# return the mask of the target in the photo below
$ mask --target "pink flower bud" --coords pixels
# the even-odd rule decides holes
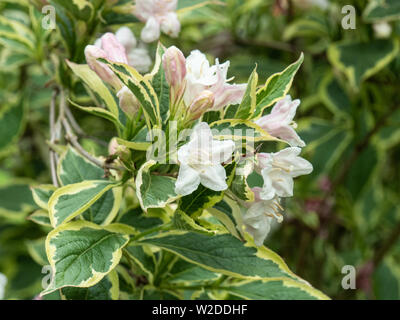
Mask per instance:
[[[119,145],[116,139],[114,137],[112,140],[111,138],[110,144],[109,142],[108,149],[109,155],[114,155],[118,150]]]
[[[204,90],[192,103],[189,107],[190,120],[194,120],[199,119],[203,114],[213,106],[214,102],[214,93],[208,90]]]
[[[166,51],[163,56],[163,65],[168,83],[176,90],[177,88],[182,86],[186,75],[186,60],[182,52],[175,46],[170,46]]]
[[[98,58],[108,59],[107,53],[103,50],[97,47],[92,45],[88,45],[85,49],[85,54],[86,60],[90,68],[97,73],[98,76],[104,81],[112,86],[117,90],[118,90],[123,86],[118,78],[107,65],[97,60]]]
[[[128,61],[125,48],[117,39],[115,35],[111,33],[106,33],[101,37],[102,43],[102,48],[106,53],[108,57],[108,59],[114,62],[125,63],[123,64],[128,64]]]
[[[128,87],[124,86],[117,94],[117,96],[119,99],[119,104],[121,108],[126,114],[129,118],[132,118],[134,114],[135,115],[139,108],[139,102],[135,96],[133,94],[128,88]]]

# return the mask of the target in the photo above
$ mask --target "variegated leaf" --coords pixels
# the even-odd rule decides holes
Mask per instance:
[[[42,293],[42,295],[50,293],[58,289],[71,286],[76,287],[85,288],[93,286],[99,282],[116,267],[119,262],[122,255],[122,249],[129,241],[130,228],[119,224],[115,224],[104,227],[85,221],[75,221],[63,225],[55,229],[48,234],[46,241],[46,253],[52,269],[52,277],[50,285]]]

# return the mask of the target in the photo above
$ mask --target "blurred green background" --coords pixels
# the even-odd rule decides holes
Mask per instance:
[[[227,0],[223,1],[207,1],[207,5],[179,12],[182,29],[179,39],[161,38],[166,46],[174,44],[188,54],[196,48],[204,52],[212,59],[230,60],[229,76],[235,76],[235,83],[245,82],[256,63],[261,82],[296,60],[303,51],[306,60],[296,77],[291,92],[292,97],[301,99],[302,103],[295,118],[300,135],[307,144],[302,155],[314,165],[314,173],[296,180],[294,197],[285,202],[285,221],[275,228],[265,243],[283,257],[294,272],[334,299],[400,299],[400,293],[400,153],[400,2],[396,0],[368,1],[342,0]],[[40,1],[15,1],[1,0],[0,5],[0,271],[8,277],[5,298],[31,299],[41,291],[42,266],[47,264],[44,251],[42,257],[33,249],[48,230],[31,223],[27,217],[37,209],[28,187],[33,184],[50,183],[48,159],[48,117],[53,75],[62,81],[68,81],[64,58],[83,63],[83,48],[100,34],[126,23],[138,34],[140,26],[109,12],[106,20],[88,33],[83,23],[71,26],[65,16],[55,30],[42,30],[41,25]],[[102,120],[76,111],[82,127],[90,134],[107,141],[113,136],[112,127]],[[357,290],[343,290],[341,283],[344,275],[341,270],[346,264],[357,268]],[[106,151],[89,140],[85,140],[85,147],[99,153]],[[205,2],[179,0],[180,9]],[[348,23],[355,20],[355,29],[344,29],[342,23],[343,19]],[[341,12],[344,5],[352,5],[355,15],[349,16],[353,11]],[[153,57],[156,44],[149,47]]]

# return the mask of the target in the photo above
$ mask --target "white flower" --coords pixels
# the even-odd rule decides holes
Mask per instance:
[[[296,147],[290,147],[282,150],[276,153],[266,154],[268,153],[261,153],[257,155],[258,167],[264,180],[264,184],[259,196],[264,200],[270,200],[277,196],[282,197],[289,197],[293,196],[293,178],[311,173],[313,169],[312,165],[306,160],[298,156],[300,155],[301,149]]]
[[[282,209],[279,203],[279,199],[277,198],[266,201],[261,199],[260,196],[261,188],[252,188],[255,195],[255,202],[248,204],[244,204],[247,209],[243,215],[242,219],[245,226],[247,232],[253,237],[254,241],[257,246],[261,246],[269,233],[273,222],[274,218],[280,223],[282,222],[283,218],[279,211]]]
[[[160,36],[160,30],[172,37],[177,37],[180,31],[180,23],[176,14],[177,0],[136,0],[136,5],[134,13],[141,21],[146,22],[145,26],[142,30],[141,35],[141,39],[145,42],[152,42],[157,40]]]
[[[207,123],[203,122],[196,125],[188,143],[182,146],[178,151],[178,160],[180,167],[178,176],[175,187],[175,193],[182,195],[186,195],[190,194],[196,190],[200,183],[211,190],[218,191],[226,190],[228,187],[226,181],[226,173],[224,167],[220,164],[231,159],[235,146],[234,142],[230,140],[222,141],[218,141],[213,139],[212,133]]]
[[[288,147],[276,153],[257,153],[257,159],[259,167],[264,168],[270,165],[275,168],[279,168],[289,173],[293,178],[297,177],[301,175],[306,175],[311,173],[313,169],[312,165],[310,162],[299,156],[301,152],[301,148],[295,147]]]
[[[277,196],[282,197],[289,197],[293,196],[293,179],[290,174],[283,170],[275,168],[269,167],[265,167],[267,168],[262,169],[261,174],[264,180],[264,184],[260,195],[263,200],[270,200]]]
[[[376,37],[380,39],[384,39],[390,37],[390,36],[392,32],[392,28],[390,24],[386,22],[378,22],[380,23],[375,23],[374,22],[373,27]]]
[[[300,104],[300,100],[296,99],[293,102],[289,94],[287,96],[276,103],[272,109],[270,114],[266,115],[255,121],[256,124],[273,136],[284,140],[292,146],[297,146],[304,147],[305,145],[304,141],[302,141],[296,132],[295,129],[297,126],[293,119],[296,113],[297,108]]]
[[[7,284],[7,279],[5,275],[1,273],[0,274],[0,300],[4,299],[5,293],[5,288]]]
[[[152,64],[152,60],[146,47],[142,44],[138,44],[137,40],[131,30],[127,27],[122,27],[117,30],[115,35],[117,39],[124,47],[126,51],[127,56],[128,64],[135,68],[139,73],[145,73],[149,71]]]
[[[231,104],[237,104],[241,102],[247,85],[245,84],[228,84],[227,73],[230,64],[229,60],[221,65],[216,58],[216,64],[211,67],[205,55],[198,50],[196,50],[191,52],[190,56],[186,58],[186,88],[184,96],[184,102],[188,107],[198,95],[205,90],[208,90],[214,93],[215,99],[214,104],[212,109],[216,110]]]

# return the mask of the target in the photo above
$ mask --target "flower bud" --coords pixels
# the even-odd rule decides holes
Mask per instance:
[[[104,81],[112,86],[119,91],[122,86],[121,82],[108,66],[101,62],[96,59],[102,58],[106,59],[108,58],[107,53],[103,50],[97,47],[92,45],[85,46],[85,54],[86,60],[90,68]]]
[[[121,108],[129,118],[131,118],[135,115],[139,108],[140,104],[136,97],[133,94],[129,89],[128,87],[124,86],[123,87],[117,94],[118,99],[119,97],[119,104]]]
[[[115,35],[111,33],[105,33],[101,38],[102,44],[102,48],[106,53],[108,57],[109,60],[120,63],[128,64],[128,60],[127,57],[125,47],[120,43]]]
[[[192,120],[196,120],[200,118],[203,114],[213,106],[214,102],[214,95],[211,91],[207,90],[204,90],[192,103],[189,107],[189,111],[190,119]]]
[[[108,149],[109,155],[113,155],[117,152],[119,145],[116,139],[117,138],[113,138],[112,140],[111,138],[110,144],[109,142]]]
[[[166,51],[163,56],[163,65],[168,83],[170,84],[170,86],[176,89],[182,85],[186,76],[186,60],[182,52],[175,46],[170,46]]]

